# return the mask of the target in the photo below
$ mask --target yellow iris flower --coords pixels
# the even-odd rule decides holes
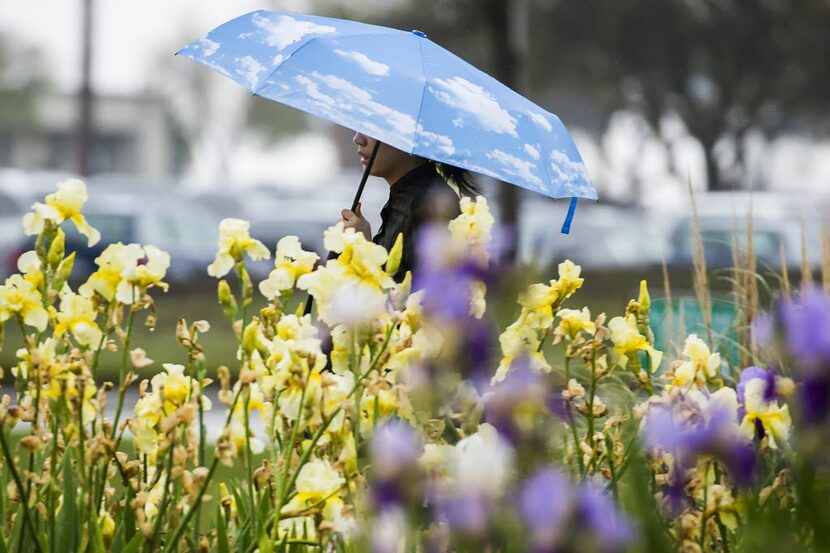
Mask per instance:
[[[208,274],[217,278],[221,278],[231,270],[236,262],[241,261],[246,253],[254,260],[266,259],[270,258],[270,251],[259,241],[251,237],[249,233],[250,223],[241,219],[227,218],[220,222],[219,231],[218,251],[213,262],[209,266],[207,270]]]
[[[36,202],[32,207],[33,211],[25,215],[23,221],[24,232],[28,235],[37,235],[43,231],[45,222],[49,220],[58,225],[67,220],[72,221],[80,234],[87,237],[89,246],[95,245],[100,239],[100,233],[88,224],[81,212],[83,206],[87,200],[87,194],[86,185],[78,179],[68,179],[59,183],[57,191],[46,196],[45,203]]]
[[[685,388],[693,385],[704,386],[707,380],[716,376],[720,368],[721,360],[719,353],[711,353],[707,345],[696,334],[692,334],[687,337],[684,347],[683,354],[686,358],[674,371],[674,377],[670,385]]]
[[[592,336],[596,331],[596,324],[592,321],[590,312],[587,307],[583,307],[582,310],[568,309],[559,310],[556,315],[560,318],[560,323],[556,329],[557,335],[565,337],[566,335],[570,340],[574,340],[580,332],[584,331]]]
[[[292,289],[299,277],[312,271],[319,257],[316,253],[303,250],[299,239],[295,236],[285,236],[277,244],[275,254],[275,269],[271,271],[267,279],[259,284],[259,290],[266,298],[271,299],[279,296],[283,291]]]
[[[764,396],[767,384],[765,380],[759,378],[748,381],[744,390],[744,403],[745,415],[741,425],[742,432],[748,437],[755,436],[756,421],[760,422],[766,434],[771,438],[768,442],[771,448],[775,449],[785,446],[788,439],[791,427],[791,419],[787,405],[779,406],[776,401],[765,401]]]
[[[301,513],[309,507],[317,506],[322,508],[324,514],[334,514],[335,509],[326,509],[331,502],[331,507],[336,507],[337,502],[343,502],[339,497],[339,492],[346,482],[343,476],[326,461],[322,459],[317,458],[308,462],[300,469],[296,482],[297,493],[282,509],[283,513]]]
[[[461,214],[450,222],[448,226],[453,243],[463,244],[469,253],[486,263],[489,257],[486,247],[491,238],[491,232],[494,222],[494,218],[490,212],[486,197],[478,196],[474,200],[468,197],[461,198],[459,205]]]
[[[49,312],[43,307],[41,295],[34,285],[19,274],[14,274],[7,278],[4,285],[0,286],[0,323],[13,317],[20,316],[25,324],[33,327],[40,331],[45,329],[49,320]]]
[[[637,327],[637,319],[632,313],[623,317],[615,317],[609,322],[608,327],[611,333],[611,337],[614,347],[614,351],[618,356],[618,364],[625,368],[630,360],[636,357],[639,351],[647,352],[651,360],[651,371],[657,370],[662,360],[662,352],[656,350],[640,332]]]
[[[95,321],[97,315],[91,299],[69,291],[61,295],[60,310],[57,314],[57,324],[54,331],[55,336],[60,336],[69,330],[80,345],[95,348],[101,343],[102,332]]]

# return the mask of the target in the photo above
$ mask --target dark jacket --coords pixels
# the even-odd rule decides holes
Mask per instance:
[[[394,277],[396,281],[402,280],[407,271],[414,270],[417,265],[417,250],[418,232],[425,223],[433,221],[446,223],[460,214],[458,195],[437,172],[435,166],[431,161],[406,174],[390,187],[389,199],[381,212],[381,226],[372,241],[390,250],[394,244],[398,233],[403,233],[403,251],[399,270]]]

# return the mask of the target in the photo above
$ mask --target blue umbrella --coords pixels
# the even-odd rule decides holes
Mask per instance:
[[[436,44],[419,31],[407,32],[358,22],[300,14],[284,14],[261,10],[230,20],[180,50],[177,54],[193,59],[245,86],[252,94],[283,103],[368,135],[406,152],[487,175],[553,198],[573,198],[563,232],[567,232],[577,198],[598,199],[574,142],[560,119]]]

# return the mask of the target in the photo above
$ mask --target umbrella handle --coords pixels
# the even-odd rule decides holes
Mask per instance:
[[[351,207],[351,211],[355,212],[357,208],[374,162],[380,146],[381,142],[376,140],[373,148],[365,168]],[[306,315],[310,313],[313,305],[313,296],[309,295],[305,308],[304,313]],[[334,252],[329,251],[327,256],[327,260],[335,259],[338,255]]]

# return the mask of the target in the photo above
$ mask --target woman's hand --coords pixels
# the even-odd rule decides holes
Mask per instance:
[[[367,240],[371,240],[371,228],[369,222],[362,216],[360,203],[358,203],[355,213],[348,209],[343,209],[341,212],[342,221],[346,228],[353,228],[357,232],[362,233]]]

